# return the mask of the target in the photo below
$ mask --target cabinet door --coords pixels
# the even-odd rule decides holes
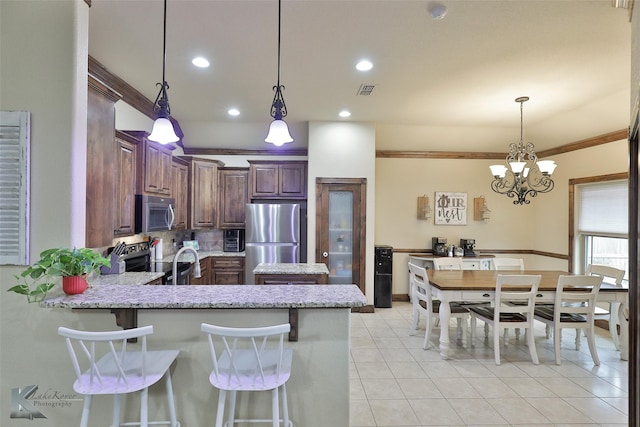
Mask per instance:
[[[144,184],[143,189],[145,193],[168,195],[170,194],[171,153],[157,144],[145,139],[144,144]]]
[[[279,166],[279,195],[285,198],[306,198],[306,176],[307,176],[305,163],[292,163],[284,164],[284,163]]]
[[[195,278],[192,273],[190,280],[191,285],[211,285],[210,266],[210,258],[208,257],[200,260],[201,276],[200,278]]]
[[[365,243],[366,179],[316,178],[316,213],[317,217],[316,232],[316,262],[321,262],[326,264],[330,272],[328,284],[356,284],[365,293],[365,273],[366,247]]]
[[[251,165],[251,198],[270,198],[277,197],[279,190],[279,169],[277,164],[268,164],[264,165]]]
[[[235,285],[244,284],[244,257],[228,257],[215,257],[211,258],[211,282],[216,285]]]
[[[216,226],[216,197],[217,163],[200,160],[193,160],[191,165],[192,169],[191,194],[191,228],[212,228]]]
[[[245,227],[245,206],[248,201],[248,187],[247,183],[249,170],[245,168],[243,169],[219,169],[219,187],[218,196],[219,200],[218,219],[218,226],[222,229],[236,229]]]
[[[188,165],[181,162],[174,158],[171,165],[172,174],[171,175],[171,196],[175,201],[174,214],[175,212],[174,229],[181,230],[187,228],[188,208]]]
[[[114,221],[115,219],[114,232],[115,236],[133,235],[135,231],[135,202],[136,180],[136,167],[137,145],[133,143],[120,138],[116,138],[116,188],[114,212]]]

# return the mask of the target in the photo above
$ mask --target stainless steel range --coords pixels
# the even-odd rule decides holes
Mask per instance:
[[[113,252],[121,256],[121,258],[125,263],[125,272],[161,272],[165,273],[162,279],[162,285],[173,285],[172,281],[173,265],[173,261],[159,261],[151,260],[151,254],[150,247],[148,242],[142,242],[125,245],[120,244],[108,249],[109,255]],[[190,285],[191,270],[192,264],[189,262],[177,262],[177,285]]]

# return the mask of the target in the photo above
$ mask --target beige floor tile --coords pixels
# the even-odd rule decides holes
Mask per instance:
[[[350,427],[363,427],[376,426],[376,423],[373,417],[373,414],[369,405],[368,401],[364,400],[358,400],[350,402]]]
[[[409,402],[422,426],[453,426],[464,425],[463,421],[457,414],[455,410],[450,404],[447,399],[434,398],[432,399],[410,399]]]
[[[595,422],[586,415],[575,408],[566,401],[560,398],[526,398],[526,400],[544,416],[554,423],[580,423],[587,424]]]
[[[425,378],[419,379],[405,378],[401,378],[396,380],[404,395],[408,399],[435,398],[442,398],[443,396],[435,385],[432,380]]]
[[[360,378],[351,378],[349,382],[350,390],[350,401],[357,400],[362,400],[367,398],[362,385]]]
[[[520,397],[541,397],[539,398],[555,396],[552,392],[537,380],[529,377],[523,378],[517,377],[519,378],[502,378],[503,382],[515,391]]]
[[[627,415],[623,413],[607,403],[597,398],[566,398],[565,401],[566,401],[581,412],[585,414],[594,421],[598,423],[620,423],[627,420]]]
[[[399,385],[398,384],[395,379],[373,378],[365,378],[361,380],[366,397],[368,400],[377,399],[404,399],[404,396]]]
[[[487,399],[492,398],[512,398],[519,397],[517,393],[503,381],[498,378],[466,378],[467,382],[483,397]]]
[[[420,362],[420,364],[425,373],[431,378],[461,378],[460,372],[453,367],[449,362],[445,361],[428,361],[426,362]]]
[[[472,387],[466,379],[462,378],[433,378],[432,381],[445,398],[474,398],[481,399],[482,395]]]
[[[448,401],[465,424],[493,424],[497,425],[509,423],[490,405],[484,399],[450,398]]]
[[[558,377],[554,378],[544,378],[544,386],[549,389],[555,394],[560,397],[593,397],[594,395],[568,378]]]
[[[380,348],[379,350],[382,355],[384,360],[388,362],[410,362],[414,361],[414,360],[409,350],[402,348]]]
[[[351,356],[355,363],[363,362],[384,362],[384,358],[381,352],[376,348],[365,348],[359,347],[357,348],[351,348]]]
[[[626,398],[603,398],[602,400],[618,410],[619,411],[627,415],[628,415],[628,411],[629,403],[628,397],[624,397]]]
[[[393,378],[393,374],[389,369],[386,363],[382,362],[356,362],[356,368],[361,379],[370,378]]]
[[[421,367],[419,363],[415,361],[397,362],[389,362],[388,360],[387,364],[392,373],[395,378],[426,378],[428,377]]]
[[[515,425],[520,425],[525,423],[538,424],[551,422],[537,410],[533,407],[523,398],[506,398],[492,399],[486,398],[487,402],[510,424]]]
[[[387,426],[391,427],[410,426],[421,425],[417,418],[407,400],[368,400],[377,426]]]

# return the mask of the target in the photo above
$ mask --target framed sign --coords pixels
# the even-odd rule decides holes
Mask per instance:
[[[435,225],[467,225],[467,193],[451,192],[435,192]]]

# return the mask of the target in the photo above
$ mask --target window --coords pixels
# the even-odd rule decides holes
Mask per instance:
[[[576,206],[577,226],[578,266],[581,271],[585,271],[588,264],[602,264],[626,270],[625,280],[628,280],[628,180],[615,180],[576,185]]]
[[[0,265],[28,265],[29,216],[29,112],[16,112],[0,111]]]

